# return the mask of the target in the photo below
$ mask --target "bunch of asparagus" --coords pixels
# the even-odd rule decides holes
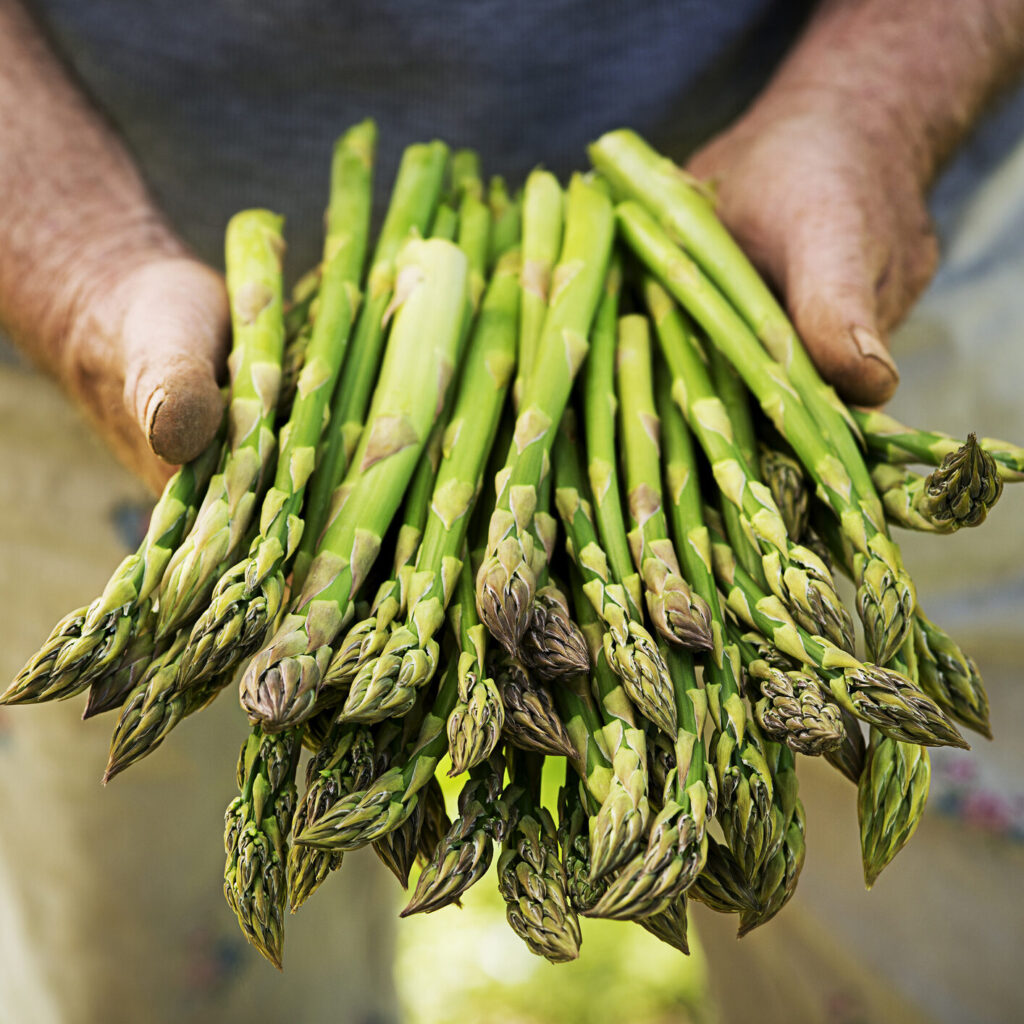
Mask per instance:
[[[123,561],[98,599],[63,618],[0,700],[13,705],[87,694],[85,716],[117,712],[105,782],[157,748],[175,727],[237,679],[250,726],[226,819],[225,894],[248,940],[280,967],[285,909],[297,910],[351,850],[370,844],[405,887],[417,860],[422,866],[403,916],[456,904],[494,860],[509,923],[533,951],[557,963],[579,955],[579,915],[632,920],[685,953],[687,898],[738,916],[740,935],[771,919],[792,896],[804,859],[806,822],[797,787],[797,757],[823,757],[856,785],[864,868],[869,886],[913,834],[927,800],[930,745],[966,746],[960,726],[989,736],[988,703],[975,664],[920,609],[891,527],[946,533],[982,522],[1007,481],[1024,479],[1024,448],[972,435],[964,442],[843,406],[817,374],[780,306],[717,219],[707,190],[629,131],[610,132],[591,146],[592,171],[567,185],[537,169],[514,198],[499,177],[484,188],[476,155],[434,142],[405,150],[371,257],[367,260],[376,129],[367,121],[344,133],[334,150],[322,261],[283,298],[281,218],[263,209],[240,212],[226,229],[226,267],[234,336],[224,425],[208,449],[167,484],[139,550]],[[836,570],[852,578],[867,653],[856,653],[853,617],[837,593]],[[564,773],[557,809],[541,802],[543,771]],[[455,818],[450,820],[437,773],[461,779]]]

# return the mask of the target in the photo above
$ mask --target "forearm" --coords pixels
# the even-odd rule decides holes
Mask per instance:
[[[41,366],[66,382],[71,363],[68,351],[70,327],[78,312],[128,269],[161,258],[184,255],[182,247],[158,215],[130,158],[112,131],[74,85],[16,0],[0,0],[0,181],[0,194],[6,198],[0,209],[0,325]]]
[[[920,185],[926,186],[967,133],[983,109],[1004,88],[1024,72],[1024,0],[825,0],[757,104],[768,106],[791,102],[794,94],[817,95],[834,105],[838,116],[857,116],[880,138],[899,141]]]

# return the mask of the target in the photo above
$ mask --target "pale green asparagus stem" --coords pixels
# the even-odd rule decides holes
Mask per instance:
[[[447,146],[437,141],[408,147],[403,153],[364,288],[364,299],[332,401],[328,430],[309,489],[307,523],[293,569],[293,591],[300,592],[324,530],[332,493],[344,477],[362,430],[367,406],[374,387],[392,301],[396,277],[396,257],[409,236],[426,236],[439,200],[448,153]]]
[[[236,215],[229,223],[225,241],[226,277],[234,340],[229,362],[232,388],[229,407],[230,451],[220,472],[213,477],[189,535],[169,561],[157,593],[157,638],[169,637],[203,606],[214,583],[238,554],[257,508],[258,497],[268,481],[276,444],[274,425],[280,378],[284,331],[282,315],[282,218],[265,210],[250,210]]]
[[[274,731],[302,721],[311,714],[332,653],[330,646],[351,610],[351,603],[380,550],[382,539],[414,471],[453,372],[467,289],[467,261],[459,249],[444,240],[412,240],[403,247],[396,264],[398,269],[389,342],[368,419],[346,478],[335,494],[322,544],[292,613],[286,617],[267,647],[249,664],[241,683],[241,701],[249,716]]]
[[[577,371],[588,350],[587,334],[597,308],[614,238],[611,204],[602,191],[576,175],[567,190],[565,233],[535,362],[526,381],[514,435],[504,468],[495,479],[497,498],[490,522],[486,554],[477,577],[477,605],[482,621],[510,653],[515,653],[529,621],[536,587],[535,546],[532,528],[540,483],[548,471],[549,452]]]
[[[811,415],[783,367],[766,353],[748,326],[695,263],[681,251],[638,203],[626,202],[617,207],[618,223],[630,246],[681,304],[691,313],[714,344],[730,359],[779,433],[788,442],[815,481],[819,495],[832,508],[855,549],[858,611],[864,625],[869,645],[877,661],[885,661],[902,642],[909,629],[915,600],[913,584],[903,568],[899,551],[885,532],[884,515],[865,468],[866,487],[855,488],[849,461],[840,458],[819,421]]]
[[[194,627],[183,657],[177,686],[181,689],[231,671],[258,650],[281,610],[285,594],[285,578],[304,529],[301,513],[306,485],[314,468],[325,416],[360,300],[358,288],[366,249],[372,198],[372,169],[376,140],[376,126],[367,120],[347,131],[336,143],[331,167],[331,187],[315,323],[289,420],[281,431],[276,477],[262,504],[259,534],[246,557],[220,577],[208,607]]]
[[[772,591],[808,631],[826,636],[843,649],[853,649],[852,621],[836,591],[831,572],[810,549],[794,544],[786,532],[785,523],[768,488],[758,480],[734,440],[728,411],[717,395],[702,358],[695,332],[666,291],[653,280],[647,279],[645,293],[672,378],[672,394],[708,458],[722,494],[740,513],[739,522],[748,544],[760,546],[762,574]]]

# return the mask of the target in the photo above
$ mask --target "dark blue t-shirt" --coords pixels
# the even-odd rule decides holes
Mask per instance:
[[[265,205],[285,213],[292,275],[316,260],[332,140],[349,124],[368,115],[377,119],[381,132],[377,200],[382,203],[402,146],[433,137],[480,150],[486,174],[501,173],[515,186],[539,162],[561,174],[586,165],[585,144],[603,131],[628,124],[680,156],[740,112],[764,82],[812,6],[809,0],[619,0],[154,0],[34,0],[33,8],[59,51],[123,136],[170,220],[203,257],[220,266],[224,224],[233,211],[248,205]]]

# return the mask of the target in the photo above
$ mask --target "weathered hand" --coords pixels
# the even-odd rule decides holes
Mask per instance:
[[[768,94],[748,114],[694,156],[688,169],[716,186],[721,217],[779,293],[818,368],[846,399],[861,404],[878,405],[890,399],[900,379],[887,345],[888,332],[901,321],[933,275],[937,261],[937,248],[912,154],[894,124],[887,124],[876,111],[860,110],[856,101],[818,89],[780,90]]]
[[[198,455],[215,433],[224,405],[216,380],[224,368],[229,321],[228,306],[222,276],[203,264],[188,257],[163,256],[139,263],[117,276],[109,274],[81,289],[71,308],[56,374],[121,460],[153,487],[160,488],[177,464]]]

